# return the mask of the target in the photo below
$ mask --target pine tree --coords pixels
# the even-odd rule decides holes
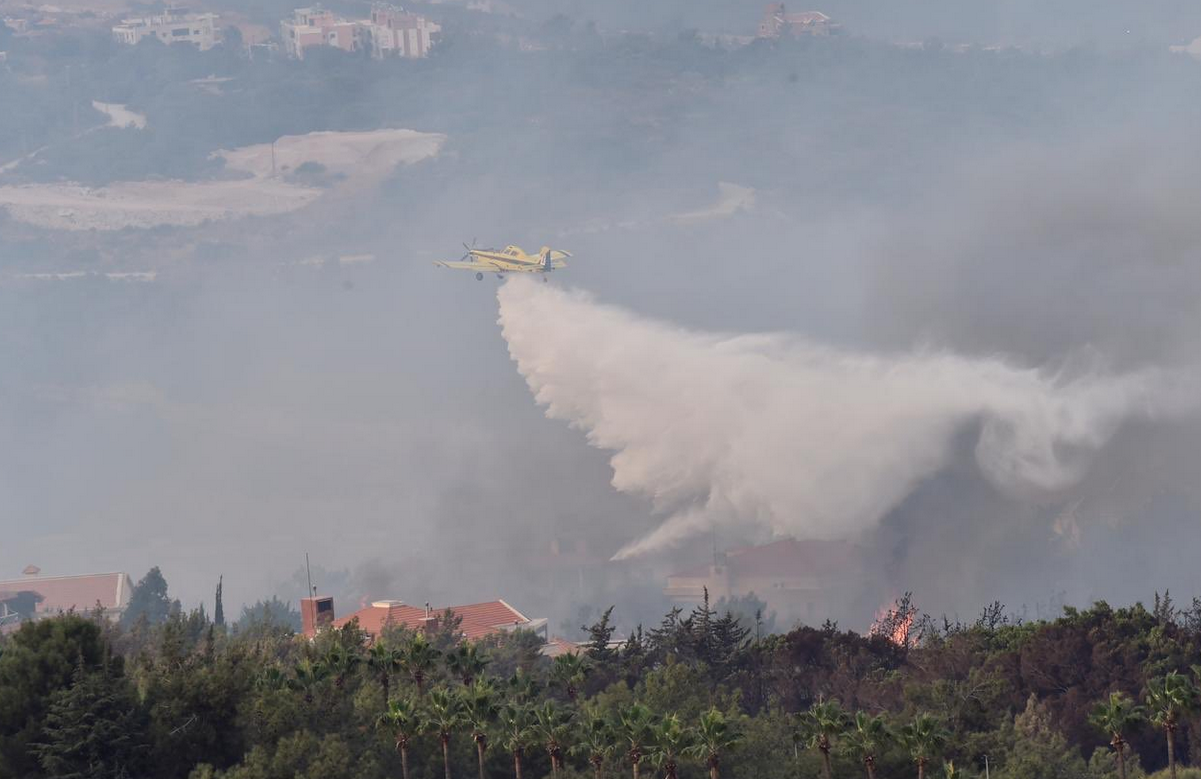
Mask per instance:
[[[711,608],[708,588],[704,586],[702,603],[692,610],[689,620],[691,629],[690,636],[696,658],[709,665],[714,665],[714,654],[713,627],[717,613]]]
[[[141,774],[139,768],[148,748],[142,740],[145,724],[134,692],[122,677],[115,675],[108,666],[98,671],[88,672],[81,656],[74,673],[71,686],[58,691],[51,697],[42,739],[32,747],[46,776],[52,779],[120,779]]]
[[[41,740],[50,702],[56,692],[70,687],[80,657],[88,670],[99,669],[105,661],[107,650],[99,624],[76,614],[24,624],[20,629],[3,641],[3,653],[0,657],[0,776],[35,776],[38,771],[38,764],[32,748],[34,742]]]
[[[219,580],[216,591],[213,624],[219,627],[224,627],[225,623],[223,605],[223,576],[219,576]]]
[[[587,654],[588,658],[598,665],[603,666],[614,660],[617,653],[610,645],[615,629],[611,622],[611,617],[614,607],[610,606],[603,613],[598,621],[590,626],[585,626],[581,628],[588,633]]]
[[[670,655],[678,659],[691,659],[691,640],[692,624],[691,619],[681,619],[682,608],[673,607],[664,617],[659,626],[650,630],[647,639],[648,648],[654,662],[662,662],[664,658]]]
[[[133,587],[128,605],[122,616],[122,624],[128,627],[134,625],[144,615],[149,626],[164,623],[172,613],[180,611],[179,602],[171,600],[168,594],[168,585],[159,568],[155,566]]]
[[[750,630],[741,624],[738,617],[728,611],[712,624],[712,639],[714,663],[717,667],[728,670],[737,663],[740,655],[746,648]]]

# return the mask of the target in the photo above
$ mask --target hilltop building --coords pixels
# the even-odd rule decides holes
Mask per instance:
[[[162,14],[144,17],[126,19],[112,28],[112,35],[117,42],[128,45],[136,45],[146,37],[154,37],[167,44],[184,42],[195,45],[199,50],[204,51],[212,48],[220,42],[218,16],[210,13],[193,14],[182,8],[170,8]]]
[[[831,20],[829,16],[819,11],[811,11],[788,13],[784,4],[779,2],[768,5],[758,29],[758,38],[778,39],[786,35],[793,37],[810,36],[824,37],[841,32],[841,26]]]
[[[358,25],[354,22],[342,19],[331,12],[318,8],[300,8],[295,10],[292,19],[281,22],[281,35],[285,50],[289,56],[303,60],[305,50],[313,46],[328,46],[350,52],[356,50],[360,46]]]
[[[325,596],[301,599],[302,629],[304,634],[311,637],[319,630],[327,627],[340,628],[354,620],[373,639],[377,638],[389,628],[432,631],[436,629],[439,620],[448,609],[461,621],[459,628],[463,639],[474,641],[493,634],[525,630],[537,633],[547,640],[547,618],[531,619],[501,599],[481,603],[434,608],[427,604],[422,607],[410,605],[398,600],[379,600],[342,618],[335,618],[332,597]]]
[[[706,588],[712,602],[735,599],[753,594],[781,617],[799,619],[809,622],[824,616],[822,612],[839,583],[854,575],[860,564],[860,554],[856,547],[846,542],[826,541],[800,541],[789,538],[761,546],[739,548],[715,555],[712,564],[696,566],[669,576],[664,592],[676,605],[691,606],[702,602]]]
[[[0,581],[0,628],[10,627],[26,619],[38,619],[73,611],[80,613],[91,612],[98,608],[109,619],[118,619],[129,603],[133,585],[129,576],[122,572],[59,576],[42,576],[39,568],[32,566],[25,567],[22,578]]]
[[[439,39],[442,27],[422,17],[405,11],[395,6],[379,5],[372,9],[370,20],[366,25],[367,36],[370,41],[372,57],[379,59],[395,56],[406,58],[424,58]]]
[[[306,50],[314,46],[329,46],[350,52],[366,49],[376,59],[396,56],[410,58],[424,58],[437,42],[441,31],[440,26],[422,17],[392,5],[376,5],[372,10],[370,18],[362,20],[347,20],[322,9],[313,7],[296,9],[292,19],[281,22],[281,35],[287,55],[302,60]]]

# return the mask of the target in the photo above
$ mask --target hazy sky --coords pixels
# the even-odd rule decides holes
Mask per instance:
[[[0,281],[1,575],[35,562],[48,573],[160,567],[185,603],[208,597],[222,573],[229,601],[304,594],[291,578],[309,552],[327,587],[355,596],[444,601],[501,597],[561,619],[580,604],[621,599],[656,609],[663,572],[704,559],[712,538],[578,578],[547,563],[552,539],[583,539],[599,561],[644,536],[672,513],[655,511],[656,481],[623,482],[621,437],[597,437],[589,420],[540,408],[498,325],[497,281],[435,268],[432,259],[458,258],[462,241],[565,247],[576,256],[549,289],[580,290],[665,334],[653,343],[581,320],[593,310],[547,307],[523,322],[523,349],[558,343],[564,357],[601,371],[580,392],[601,406],[622,400],[660,425],[665,415],[638,387],[673,391],[701,446],[742,447],[763,472],[806,473],[813,452],[837,446],[877,396],[914,436],[880,441],[890,458],[859,467],[873,452],[869,434],[821,473],[832,494],[855,497],[892,484],[866,513],[828,495],[778,507],[780,522],[757,522],[760,507],[733,505],[715,540],[726,547],[819,523],[826,537],[843,527],[873,555],[881,580],[862,583],[865,603],[911,589],[928,609],[969,611],[994,598],[1028,606],[1057,597],[1133,599],[1160,585],[1191,596],[1185,550],[1201,540],[1201,500],[1195,480],[1201,428],[1183,409],[1201,357],[1198,112],[1187,98],[1201,81],[1201,65],[1156,39],[1119,52],[1088,48],[1053,55],[905,50],[853,35],[842,41],[726,54],[664,39],[529,53],[455,50],[422,69],[358,83],[350,110],[316,100],[351,65],[306,63],[300,96],[314,100],[310,130],[401,125],[448,134],[443,152],[366,191],[335,193],[301,214],[185,229],[63,236],[0,221],[4,267],[32,271],[157,269],[155,281]],[[1093,428],[1092,400],[1027,381],[1021,414],[1058,462],[1086,454],[1078,471],[1033,495],[1006,488],[979,452],[998,404],[987,385],[939,380],[920,359],[905,361],[912,404],[898,403],[889,373],[813,425],[786,412],[797,393],[775,373],[740,367],[731,380],[706,333],[733,340],[765,333],[836,355],[946,354],[956,377],[993,365],[1107,382],[1154,374],[1154,391],[1125,393]],[[151,129],[195,97],[168,82],[143,98]],[[609,381],[639,363],[684,373]],[[403,118],[391,112],[404,82],[421,90]],[[762,382],[772,400],[746,402],[738,381]],[[951,404],[956,413],[927,422],[913,410]],[[230,87],[226,104],[248,112],[253,101]],[[1059,41],[1078,7],[1049,22]],[[238,76],[251,92],[270,78],[258,72]],[[374,262],[338,264],[342,254],[373,254]],[[568,403],[577,391],[560,383],[550,395]],[[746,484],[728,473],[722,489],[738,493]],[[937,426],[930,454],[915,450]]]

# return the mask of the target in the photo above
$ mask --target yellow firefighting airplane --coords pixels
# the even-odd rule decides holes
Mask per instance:
[[[475,271],[476,280],[482,280],[485,273],[495,273],[501,279],[505,273],[540,273],[545,274],[566,267],[564,259],[571,256],[569,252],[542,247],[537,254],[529,255],[521,247],[513,245],[506,246],[503,250],[491,249],[477,249],[464,243],[467,253],[458,261],[439,261],[434,264],[446,268]]]

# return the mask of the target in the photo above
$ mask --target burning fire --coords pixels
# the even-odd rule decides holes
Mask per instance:
[[[910,647],[911,631],[915,620],[916,608],[911,604],[910,596],[907,594],[890,605],[883,607],[878,611],[868,636],[883,636],[896,645],[902,647]]]

